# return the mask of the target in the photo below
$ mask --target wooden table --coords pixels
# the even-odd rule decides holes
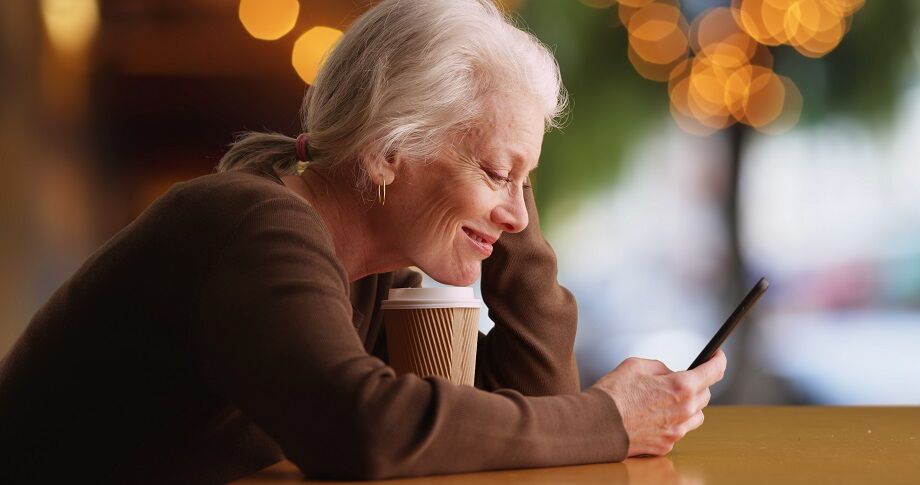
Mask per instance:
[[[695,485],[730,484],[813,484],[822,483],[845,484],[920,484],[920,407],[778,407],[721,406],[707,408],[705,425],[682,439],[670,454],[664,457],[632,458],[620,463],[499,471],[390,480],[381,483],[410,484],[432,483],[440,485],[469,484],[665,484]],[[369,482],[304,482],[295,466],[289,462],[283,462],[236,483],[244,484],[363,483]]]

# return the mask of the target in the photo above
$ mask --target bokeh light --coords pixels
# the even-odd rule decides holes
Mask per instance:
[[[299,13],[300,6],[298,0],[241,0],[239,6],[239,18],[244,27],[253,37],[263,40],[276,40],[288,33],[295,26]]]
[[[774,72],[771,46],[789,45],[805,57],[822,57],[838,46],[850,25],[850,16],[864,5],[864,0],[732,0],[729,7],[710,8],[696,16],[689,25],[677,0],[619,0],[617,16],[628,32],[627,57],[638,74],[647,79],[667,83],[672,117],[681,128],[691,133],[706,135],[740,122],[766,133],[782,133],[798,123],[803,103],[801,93],[793,81]],[[582,0],[583,4],[596,8],[606,8],[613,3],[603,0]]]
[[[308,84],[312,84],[327,54],[342,35],[342,31],[329,27],[320,26],[312,28],[300,36],[295,42],[292,54],[292,65],[300,77]]]
[[[678,8],[671,5],[660,3],[652,3],[644,7],[639,8],[629,19],[627,26],[629,34],[629,45],[642,59],[655,64],[667,64],[672,63],[686,56],[688,48],[687,24]]]
[[[762,44],[774,46],[782,44],[790,45],[803,55],[809,57],[820,57],[831,51],[839,44],[847,30],[849,17],[864,5],[864,0],[733,0],[731,10],[736,23],[751,37]]]
[[[82,51],[87,47],[98,27],[99,21],[98,5],[96,0],[41,0],[41,13],[50,43],[57,50],[64,53],[74,53]]]
[[[789,130],[796,125],[800,118],[803,104],[803,98],[801,93],[798,88],[792,80],[785,76],[778,76],[783,85],[784,93],[784,97],[782,109],[779,115],[771,122],[758,128],[760,131],[771,134],[780,134]]]
[[[691,25],[691,46],[695,54],[699,56],[705,56],[717,64],[729,68],[737,68],[749,62],[754,56],[758,47],[758,43],[748,35],[735,23],[729,8],[719,7],[707,11],[698,16]]]
[[[634,8],[640,8],[650,4],[656,2],[656,0],[619,0],[619,4],[622,6]]]
[[[676,3],[648,2],[646,6],[632,7],[621,3],[619,14],[629,34],[627,54],[630,61],[638,73],[649,80],[662,81],[667,80],[673,67],[687,59],[689,48],[689,28]]]

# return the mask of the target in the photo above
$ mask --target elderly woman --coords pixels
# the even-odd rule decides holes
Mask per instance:
[[[555,255],[541,235],[528,176],[538,163],[543,135],[564,108],[565,97],[555,59],[536,39],[510,25],[488,0],[383,1],[355,22],[334,49],[304,100],[301,136],[251,133],[241,137],[219,163],[218,172],[176,185],[98,251],[47,301],[4,362],[0,376],[0,444],[5,460],[0,472],[16,483],[79,480],[126,483],[219,483],[247,475],[286,457],[310,477],[375,478],[616,461],[632,455],[667,453],[678,439],[701,424],[711,385],[723,377],[724,354],[691,372],[672,372],[659,362],[631,358],[582,392],[573,355],[577,311],[572,295],[557,283]],[[483,297],[496,326],[479,340],[474,387],[458,386],[440,377],[397,376],[389,366],[379,304],[391,287],[419,286],[421,276],[406,267],[414,265],[442,284],[469,285],[482,275]]]

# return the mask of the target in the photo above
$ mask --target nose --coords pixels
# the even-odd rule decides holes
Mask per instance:
[[[519,186],[514,195],[503,199],[502,203],[495,207],[491,214],[492,222],[500,226],[505,232],[516,233],[523,231],[527,226],[529,222],[529,217],[524,198],[523,191]]]

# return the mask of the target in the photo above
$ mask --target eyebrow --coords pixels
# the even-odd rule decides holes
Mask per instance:
[[[524,160],[526,159],[518,152],[512,152],[512,158],[518,162],[518,163],[523,165]],[[537,162],[534,166],[528,173],[530,173],[539,168],[539,159],[538,157]]]
[[[467,154],[457,151],[457,154],[463,159],[477,163],[484,161],[483,159],[477,156]],[[525,158],[518,152],[512,151],[510,157],[514,161],[512,162],[517,162],[518,165],[522,165]],[[539,158],[535,165],[528,173],[528,175],[538,168],[539,168]]]

